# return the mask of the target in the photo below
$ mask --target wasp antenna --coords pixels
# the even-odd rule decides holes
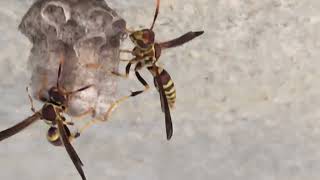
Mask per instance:
[[[159,12],[160,2],[160,0],[155,0],[157,1],[155,14],[154,17],[153,22],[151,26],[150,30],[152,30],[154,26],[156,20]]]
[[[69,92],[66,94],[70,95],[83,91],[95,85],[90,84],[92,85],[88,85],[74,91]]]
[[[62,66],[63,62],[64,64],[64,57],[62,54],[60,59],[58,73],[57,84],[57,88],[59,88],[59,83],[61,74]]]

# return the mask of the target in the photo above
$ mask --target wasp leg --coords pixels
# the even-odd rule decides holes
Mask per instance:
[[[120,61],[125,62],[127,62],[131,60],[129,59],[120,59]]]
[[[80,134],[79,130],[74,131],[76,132],[70,134],[69,138],[68,138],[70,143],[74,141],[76,138],[80,137],[81,132]]]
[[[79,129],[77,133],[76,132],[77,137],[81,135],[79,134],[81,134],[86,130],[88,129],[93,125],[97,123],[98,119],[93,119],[91,120],[84,125],[84,126]]]
[[[148,90],[149,89],[149,85],[148,84],[142,77],[138,71],[139,70],[142,68],[142,64],[140,63],[138,63],[135,68],[135,74],[137,78],[142,84],[145,88],[144,90],[136,91],[131,92],[131,95],[130,96],[132,97],[140,94]]]
[[[128,78],[127,72],[126,74],[122,74],[118,72],[112,71],[112,74],[116,76],[118,76],[124,78]]]
[[[142,64],[140,63],[138,63],[135,68],[135,74],[137,78],[140,82],[145,87],[144,90],[134,91],[133,90],[129,96],[125,96],[119,99],[112,104],[111,105],[106,113],[104,117],[104,120],[108,120],[111,115],[111,114],[116,107],[122,102],[131,97],[137,96],[138,95],[148,90],[149,89],[149,85],[148,84],[142,77],[138,71],[139,70],[142,68]],[[129,72],[129,69],[128,70]]]
[[[126,32],[130,34],[136,31],[129,29],[126,28],[125,31]]]
[[[73,118],[71,119],[76,119],[77,120],[85,118],[84,117],[89,115],[90,113],[92,117],[93,116],[95,115],[95,109],[92,107],[87,110],[81,113],[71,117]]]
[[[130,53],[131,55],[132,51],[131,50],[121,49],[118,51],[121,53]]]
[[[99,122],[103,122],[109,120],[109,117],[110,119],[112,113],[117,107],[120,103],[124,101],[130,97],[132,96],[125,96],[121,98],[112,103],[105,114],[101,117],[101,116],[97,118],[91,120],[84,125],[79,131],[79,135],[83,133],[85,130],[89,128],[95,124],[97,124]]]
[[[122,97],[117,100],[111,104],[106,113],[101,117],[94,119],[90,121],[80,129],[80,133],[87,129],[93,125],[100,121],[106,121],[110,118],[113,111],[117,108],[119,104],[131,97],[137,96],[138,95],[148,90],[149,89],[149,85],[148,84],[142,77],[139,73],[138,70],[142,68],[142,64],[140,63],[138,63],[135,68],[135,73],[138,80],[142,83],[145,88],[144,90],[136,91],[132,91],[130,95]],[[131,63],[129,62],[126,68],[126,73],[128,74],[130,70]]]
[[[64,121],[65,126],[66,125],[70,125],[73,126],[75,124],[71,121]]]
[[[120,101],[120,102],[127,98],[135,96],[140,94],[148,90],[149,89],[149,85],[148,84],[142,77],[139,73],[138,70],[139,70],[143,67],[141,63],[138,63],[135,68],[135,74],[137,78],[142,84],[145,88],[144,90],[137,91],[133,91],[132,90],[131,95],[127,96],[124,96],[122,99],[121,97],[118,101],[114,101],[116,102]],[[128,76],[130,69],[131,63],[129,62],[126,68],[126,76]]]
[[[129,63],[126,66],[126,70],[125,74],[122,74],[118,72],[112,71],[111,73],[114,75],[119,76],[124,78],[128,78],[130,70],[132,64],[136,62],[136,60],[134,59],[129,59],[131,60],[125,59],[120,59],[120,61],[125,61]],[[103,68],[101,64],[91,63],[87,64],[86,63],[85,67],[91,69],[98,69]],[[109,70],[108,72],[110,72]]]
[[[132,91],[130,95],[126,96],[124,96],[113,102],[110,106],[105,114],[101,117],[94,119],[89,122],[83,127],[81,131],[85,130],[86,129],[99,121],[106,121],[110,118],[113,111],[117,108],[119,104],[131,97],[133,97],[142,93],[148,90],[149,89],[149,85],[147,83],[141,76],[138,71],[138,70],[142,68],[142,67],[141,63],[138,63],[135,68],[135,73],[139,81],[143,84],[145,88],[144,90],[136,91]],[[129,68],[128,69],[129,71]]]
[[[72,116],[72,120],[76,119],[77,120],[83,119],[86,116],[90,114],[92,115],[90,116],[95,116],[95,109],[91,107],[92,108],[90,108],[84,112],[82,112],[82,113],[75,116]],[[85,126],[79,129],[81,130],[79,130],[74,134],[72,139],[74,139],[80,136],[80,134],[82,134],[84,130],[85,130],[90,127],[93,120],[90,121],[84,125]],[[72,125],[75,124],[71,121],[72,122],[66,122],[68,123],[72,123],[68,125]]]
[[[120,53],[127,53],[132,55],[133,51],[124,49],[120,49],[119,52]],[[124,59],[120,58],[120,61],[125,62],[132,60],[130,59]]]
[[[139,69],[141,69],[141,65],[139,62],[135,68],[135,73],[139,81],[143,84],[145,88],[144,90],[136,91],[131,92],[131,94],[127,96],[120,98],[111,104],[107,111],[103,116],[101,119],[101,117],[94,119],[90,121],[80,129],[80,133],[82,133],[82,132],[90,127],[100,121],[101,122],[109,120],[113,111],[117,108],[119,104],[131,97],[133,97],[142,93],[148,90],[149,89],[149,85],[147,83],[142,77],[139,73],[138,70]]]
[[[42,83],[41,88],[38,92],[37,95],[39,100],[40,100],[44,102],[48,101],[46,97],[45,98],[44,93],[46,90],[48,82],[47,75],[46,73],[45,73],[42,79]]]
[[[148,90],[149,89],[149,85],[148,84],[142,77],[139,73],[138,70],[142,68],[142,67],[141,63],[138,63],[135,68],[135,73],[138,80],[142,83],[145,88],[144,90],[136,91],[132,91],[130,95],[126,96],[123,97],[117,100],[113,103],[111,104],[109,108],[105,114],[103,120],[101,121],[105,121],[108,120],[111,115],[111,114],[118,105],[122,102],[131,97],[137,96],[138,95]]]
[[[72,126],[75,124],[71,121],[73,120],[68,121],[64,120],[66,121],[63,121],[63,124],[67,126],[71,125]]]
[[[35,110],[33,100],[29,92],[29,89],[27,85],[26,89],[28,96],[31,106],[31,111],[35,113]]]
[[[135,57],[134,59],[130,60],[126,66],[125,72],[126,70],[125,74],[122,74],[118,72],[112,71],[112,75],[113,74],[117,76],[123,77],[124,78],[128,78],[130,70],[132,64],[136,62],[136,61]]]

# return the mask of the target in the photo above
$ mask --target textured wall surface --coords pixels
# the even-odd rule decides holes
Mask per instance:
[[[235,180],[318,180],[320,164],[320,112],[319,60],[320,54],[320,2],[316,0],[303,1],[295,0],[162,0],[159,17],[155,27],[157,41],[161,41],[173,38],[189,30],[205,30],[205,35],[183,46],[163,52],[160,60],[175,82],[177,93],[176,109],[172,111],[174,134],[170,143],[165,140],[164,117],[161,112],[158,94],[154,88],[139,97],[127,101],[116,111],[110,122],[95,126],[82,135],[74,144],[85,165],[84,169],[88,179],[101,180],[109,179],[118,180],[162,180],[193,179],[210,180],[214,179]],[[24,88],[30,81],[30,72],[27,68],[28,55],[31,45],[26,38],[18,32],[17,27],[22,17],[33,2],[29,0],[0,1],[0,68],[1,76],[0,129],[4,129],[30,115],[29,104]],[[80,179],[64,149],[51,146],[45,139],[46,126],[39,122],[23,132],[5,141],[0,143],[0,179],[16,180],[20,179],[51,180]],[[155,0],[107,0],[108,5],[126,20],[128,28],[150,27],[153,16]],[[130,90],[141,89],[141,86],[132,75],[129,80],[119,79],[119,96],[128,94]],[[147,71],[143,74],[151,84],[152,78]],[[124,43],[122,48],[131,47],[129,43]],[[122,64],[120,70],[125,70]]]

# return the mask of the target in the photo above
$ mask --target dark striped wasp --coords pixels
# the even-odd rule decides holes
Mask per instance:
[[[177,38],[164,42],[159,43],[155,41],[155,34],[153,30],[159,11],[160,4],[160,0],[156,0],[156,8],[152,24],[150,29],[145,29],[134,31],[127,30],[129,37],[135,46],[132,50],[120,50],[120,52],[129,53],[134,57],[130,60],[126,66],[125,71],[125,75],[118,72],[112,72],[112,74],[123,77],[127,78],[131,69],[131,65],[135,64],[135,69],[134,67],[135,74],[140,83],[144,86],[144,90],[132,91],[130,95],[122,97],[113,103],[108,110],[105,116],[104,115],[104,120],[108,120],[111,113],[117,106],[121,102],[131,97],[136,96],[144,92],[149,89],[149,85],[143,78],[138,71],[145,67],[150,71],[154,78],[154,83],[159,92],[160,96],[162,110],[165,114],[165,122],[167,138],[168,141],[172,137],[173,131],[172,121],[171,119],[170,110],[174,105],[176,97],[176,93],[173,82],[168,72],[156,64],[161,54],[162,50],[179,46],[203,34],[205,31],[192,31],[188,32]],[[95,64],[91,64],[87,66],[96,68],[101,66]]]
[[[7,129],[0,132],[0,141],[10,137],[18,133],[37,121],[41,119],[47,123],[50,127],[47,133],[47,138],[50,143],[56,146],[64,146],[72,161],[83,180],[87,179],[86,178],[82,169],[83,164],[72,145],[71,146],[71,141],[76,138],[80,136],[81,131],[73,134],[70,131],[67,125],[73,125],[73,123],[66,120],[63,114],[67,110],[68,104],[70,97],[76,93],[83,91],[91,87],[93,85],[88,85],[74,91],[67,91],[62,87],[61,87],[59,82],[60,78],[63,60],[63,57],[62,57],[59,64],[58,75],[56,86],[51,87],[47,92],[48,96],[41,94],[42,88],[38,94],[40,100],[44,102],[43,107],[39,110],[35,112],[32,99],[29,93],[28,95],[31,105],[31,109],[34,113],[34,114],[21,122]],[[86,114],[87,112],[81,115],[81,116]]]

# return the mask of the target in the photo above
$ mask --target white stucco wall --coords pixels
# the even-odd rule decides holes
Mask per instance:
[[[170,143],[165,140],[164,117],[161,111],[158,94],[154,88],[143,95],[128,101],[115,112],[112,121],[92,128],[84,134],[75,142],[74,146],[85,165],[84,170],[89,180],[103,180],[107,179],[120,180],[179,180],[210,180],[214,179],[233,180],[318,180],[320,164],[320,112],[319,60],[320,54],[320,2],[316,0],[301,1],[295,0],[262,0],[258,1],[242,0],[162,0],[160,12],[155,28],[157,41],[163,41],[178,36],[190,30],[204,30],[206,34],[181,47],[164,51],[160,60],[175,82],[177,93],[176,109],[172,111],[174,134]],[[1,94],[0,107],[0,129],[4,129],[12,125],[30,115],[29,104],[24,87],[29,83],[30,73],[27,69],[27,60],[31,44],[17,29],[20,20],[31,4],[31,0],[0,1],[0,90]],[[50,180],[81,179],[63,148],[56,148],[46,142],[45,135],[47,127],[42,123],[37,123],[21,133],[0,143],[0,179],[17,180],[23,179],[42,180]],[[134,28],[149,27],[153,18],[154,0],[108,0],[107,3],[126,19],[128,26]],[[132,75],[129,80],[119,80],[119,96],[126,95],[129,91],[142,88]],[[143,72],[146,78],[151,85],[152,79],[148,72]],[[129,42],[123,46],[129,46]]]

